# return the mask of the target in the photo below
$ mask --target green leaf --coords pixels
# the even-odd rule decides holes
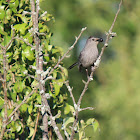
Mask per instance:
[[[55,92],[55,96],[57,96],[59,94],[60,90],[60,86],[56,83],[54,85]]]
[[[3,100],[0,96],[0,109],[2,109],[4,104],[4,98]]]
[[[28,111],[30,115],[33,111],[33,106],[30,105],[28,108]]]
[[[48,50],[49,52],[52,48],[52,45],[48,45]]]
[[[14,50],[13,59],[16,60],[19,58],[20,51],[21,50],[17,48]]]
[[[33,137],[34,131],[35,130],[31,127],[29,127],[30,133],[28,137],[29,139],[32,135]]]
[[[73,116],[73,114],[75,111],[74,107],[70,105],[69,104],[71,113]]]
[[[0,24],[0,34],[5,35],[7,34],[4,32],[4,28],[3,24]]]
[[[97,132],[95,131],[99,128],[99,124],[97,120],[93,118],[91,118],[87,120],[86,124],[88,125],[92,125],[94,132]]]
[[[38,93],[37,97],[37,101],[40,105],[41,103],[41,97]]]
[[[13,109],[11,109],[7,111],[8,117],[13,111]]]
[[[20,111],[22,112],[26,112],[28,107],[28,105],[27,104],[23,104],[22,106],[21,104]]]
[[[70,111],[70,106],[67,102],[64,108],[64,114],[68,114]]]
[[[9,21],[11,19],[11,15],[12,13],[11,9],[7,9],[6,12],[6,17]]]
[[[16,99],[17,94],[13,92],[10,93],[10,94],[13,101],[14,101],[15,103]]]
[[[66,117],[63,121],[63,126],[65,129],[67,125],[74,122],[74,117]]]
[[[22,52],[23,56],[27,58],[27,59],[31,61],[34,60],[35,56],[34,58],[34,55],[33,51],[32,51],[30,46],[27,46]]]
[[[10,57],[14,54],[11,52],[7,52],[6,54],[8,59],[8,63],[10,63],[12,59],[12,57]]]
[[[4,19],[5,17],[5,11],[4,8],[6,7],[1,5],[0,8],[0,20]]]
[[[28,32],[27,34],[22,37],[26,40],[24,41],[26,41],[30,43],[32,43],[33,39],[34,38],[30,35],[32,34]],[[24,45],[24,42],[23,43]]]
[[[6,109],[3,108],[0,113],[0,116],[4,117],[4,110]]]
[[[23,24],[17,24],[13,27],[22,34],[24,35],[27,28],[28,28],[26,23],[21,23]]]
[[[99,127],[99,124],[97,120],[96,119],[92,125],[94,130],[94,132],[96,132]]]
[[[15,123],[16,131],[19,132],[22,128],[21,121],[20,123],[19,121]]]
[[[56,47],[52,49],[52,54],[58,53],[62,53],[60,54],[63,55],[63,49],[60,47],[54,46]]]
[[[17,9],[19,2],[18,0],[13,0],[15,1],[11,0],[9,4],[10,10],[11,8],[13,12],[16,13],[17,13]]]
[[[14,88],[17,93],[22,92],[25,87],[25,82],[21,81],[16,81],[15,85],[14,83]]]
[[[9,43],[11,39],[11,36],[6,35],[5,37],[4,35],[4,40],[1,44],[4,46],[7,46]],[[11,45],[7,48],[8,50]]]
[[[35,80],[34,80],[31,85],[32,88],[36,87],[38,84],[39,83]]]
[[[96,120],[93,118],[91,118],[87,120],[86,124],[89,125],[94,124],[92,123]]]

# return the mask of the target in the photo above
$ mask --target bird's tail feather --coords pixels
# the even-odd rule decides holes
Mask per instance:
[[[67,69],[71,69],[75,66],[79,64],[79,62],[77,62],[73,64]]]

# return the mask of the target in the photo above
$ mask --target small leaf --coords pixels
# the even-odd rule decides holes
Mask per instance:
[[[7,52],[6,54],[8,59],[8,63],[10,63],[12,61],[12,57],[13,53],[11,52]]]
[[[0,20],[4,19],[5,15],[5,11],[4,8],[6,7],[1,5],[0,8]]]
[[[65,129],[67,125],[74,122],[74,117],[66,117],[64,120],[63,126]]]
[[[5,37],[4,35],[4,40],[1,44],[4,46],[8,45],[11,39],[11,37],[7,35]],[[8,49],[9,49],[9,48],[8,47]]]
[[[24,35],[27,28],[27,24],[25,23],[21,23],[23,24],[17,24],[13,27],[22,34]]]
[[[2,109],[4,102],[4,98],[3,100],[0,96],[0,109]]]
[[[25,112],[27,111],[28,105],[27,104],[23,104],[22,106],[21,104],[20,111]]]
[[[96,132],[99,127],[99,124],[97,120],[95,120],[93,124],[94,133],[95,132]]]
[[[25,82],[21,81],[17,81],[14,86],[15,91],[19,93],[20,92],[22,92],[25,87]]]
[[[0,24],[0,34],[5,35],[6,33],[5,34],[3,24]]]
[[[29,139],[32,135],[33,137],[34,131],[35,130],[31,127],[29,127],[30,133],[28,137]]]
[[[68,114],[70,111],[70,106],[67,102],[64,108],[64,114]]]
[[[30,105],[28,108],[28,110],[29,114],[31,114],[33,110],[33,106]]]
[[[60,90],[60,86],[56,83],[54,85],[55,92],[55,96],[57,96],[59,94]]]
[[[33,51],[32,51],[30,46],[27,46],[22,52],[23,56],[30,60],[30,61],[34,60],[35,56],[34,58],[34,54]]]
[[[48,45],[48,50],[49,52],[52,48],[52,45]]]
[[[37,97],[37,101],[40,105],[41,103],[41,97],[38,93]]]
[[[21,122],[19,122],[19,121],[15,123],[16,131],[18,132],[22,129]]]
[[[11,9],[7,9],[6,12],[6,17],[9,21],[11,19],[11,15],[12,13]]]
[[[87,120],[86,124],[89,125],[93,124],[93,123],[95,119],[93,118],[91,118]]]
[[[8,117],[13,111],[13,109],[11,109],[7,111]]]
[[[15,102],[16,100],[16,96],[17,94],[13,92],[10,93],[10,94],[13,101]]]
[[[94,132],[97,132],[95,131],[99,128],[99,124],[97,120],[93,118],[91,118],[87,120],[86,124],[88,125],[92,125]]]

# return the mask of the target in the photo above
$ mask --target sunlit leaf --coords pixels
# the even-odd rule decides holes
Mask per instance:
[[[64,114],[68,114],[70,111],[70,106],[67,102],[64,108]]]
[[[21,81],[16,81],[15,85],[14,83],[14,88],[16,92],[22,92],[25,87],[25,82]]]
[[[34,60],[35,56],[34,58],[34,54],[33,51],[32,51],[30,46],[27,46],[22,52],[23,56],[30,60],[30,61]]]
[[[63,127],[65,127],[69,124],[74,122],[74,117],[66,117],[63,122]]]

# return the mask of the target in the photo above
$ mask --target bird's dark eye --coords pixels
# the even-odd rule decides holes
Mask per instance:
[[[93,39],[92,39],[93,41],[95,40]]]

